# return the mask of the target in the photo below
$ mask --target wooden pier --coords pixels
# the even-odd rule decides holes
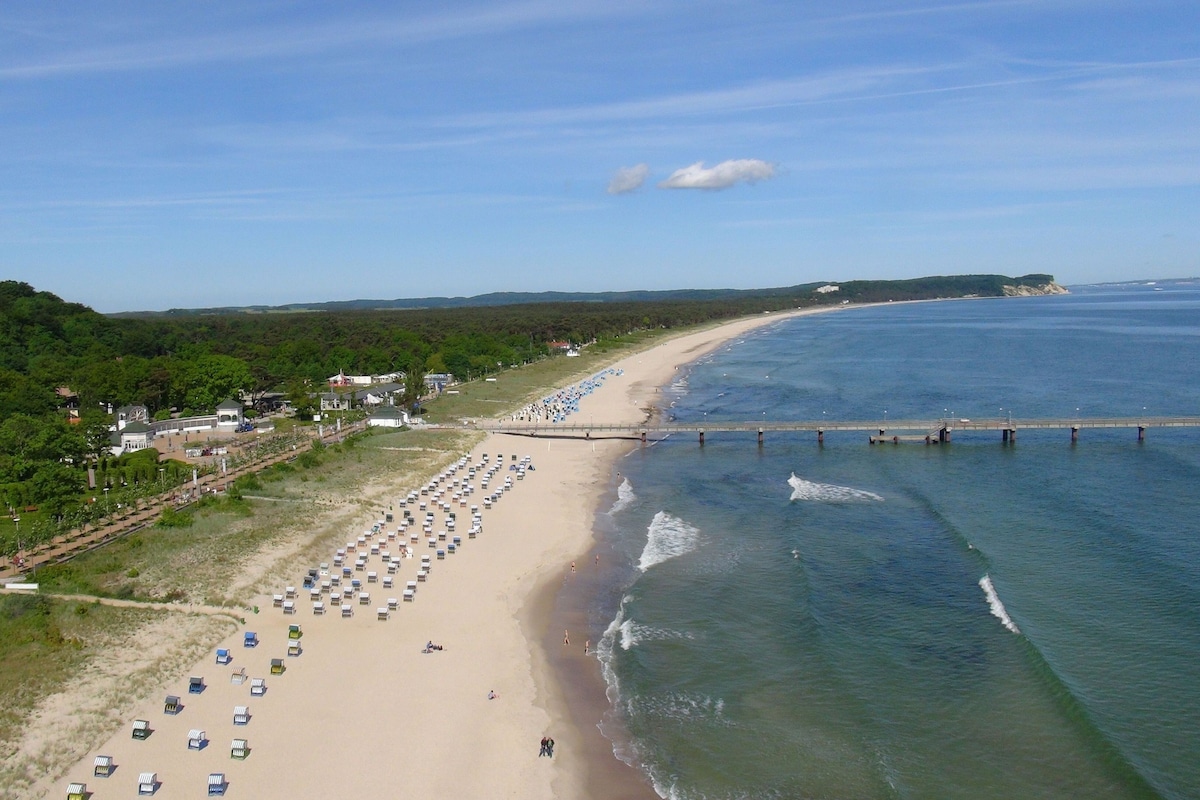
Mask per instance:
[[[1000,433],[1002,444],[1015,444],[1018,430],[1069,430],[1071,443],[1078,442],[1081,429],[1125,429],[1136,432],[1137,441],[1144,441],[1148,429],[1155,428],[1200,428],[1200,416],[1179,416],[1174,417],[1030,418],[1006,418],[972,419],[963,418],[856,420],[773,421],[680,423],[672,422],[625,425],[583,423],[504,423],[484,428],[494,433],[542,438],[631,439],[645,442],[682,434],[696,435],[700,444],[704,445],[706,433],[744,433],[756,435],[758,444],[762,445],[769,433],[804,432],[815,433],[817,442],[823,445],[826,432],[867,432],[869,444],[923,443],[928,445],[950,443],[955,432],[995,431]]]

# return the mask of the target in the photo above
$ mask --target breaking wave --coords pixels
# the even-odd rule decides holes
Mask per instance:
[[[637,497],[628,478],[624,478],[617,488],[617,499],[609,510],[609,514],[615,514],[629,506]]]
[[[883,497],[870,491],[849,487],[811,482],[799,477],[793,472],[787,482],[793,489],[790,501],[843,502],[884,501]]]
[[[643,572],[660,563],[685,554],[695,549],[699,542],[699,529],[661,510],[654,517],[648,528],[648,537],[647,542],[638,562],[638,569]]]
[[[988,602],[991,614],[999,619],[1008,630],[1015,634],[1020,634],[1019,628],[1010,618],[991,581],[989,575],[985,574],[978,583],[983,590]]]
[[[632,647],[647,641],[693,640],[695,638],[693,634],[668,629],[658,628],[640,624],[631,619],[624,619],[618,627],[615,635],[618,637],[617,642],[622,650],[628,650]]]

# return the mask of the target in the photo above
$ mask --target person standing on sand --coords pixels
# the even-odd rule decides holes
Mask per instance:
[[[585,648],[584,652],[587,656],[590,652],[590,640],[586,640],[585,643]]]
[[[543,736],[541,740],[540,745],[539,757],[546,756],[547,754],[548,744],[549,740],[548,737]]]
[[[569,645],[570,644],[569,639],[569,634],[567,630],[564,630],[564,640],[563,644],[565,645]]]

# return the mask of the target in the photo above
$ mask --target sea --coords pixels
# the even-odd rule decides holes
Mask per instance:
[[[867,433],[776,433],[709,433],[702,447],[693,435],[672,437],[629,453],[615,466],[612,493],[597,517],[598,537],[616,563],[614,582],[591,601],[588,613],[611,707],[602,726],[617,757],[643,770],[660,796],[680,800],[754,798],[1200,798],[1200,429],[1151,427],[1140,443],[1135,429],[1083,429],[1073,444],[1068,430],[1021,430],[1022,419],[1200,415],[1200,285],[1075,288],[1071,295],[883,305],[784,320],[737,339],[681,371],[660,393],[664,416],[686,422],[812,420],[1011,419],[1019,435],[1006,445],[998,432],[954,431],[948,445],[869,445]]]

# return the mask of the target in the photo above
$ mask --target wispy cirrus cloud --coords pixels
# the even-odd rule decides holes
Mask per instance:
[[[327,20],[319,23],[277,25],[268,29],[247,27],[189,36],[153,35],[140,40],[101,45],[68,46],[24,60],[11,57],[0,61],[0,80],[30,80],[79,74],[169,69],[205,64],[294,57],[363,46],[404,46],[480,36],[492,36],[512,31],[634,13],[631,4],[559,3],[546,0],[528,0],[494,6],[480,5],[443,13],[409,16],[394,15]],[[88,30],[78,38],[87,43],[96,33]],[[33,31],[19,30],[26,38],[38,38]]]
[[[776,169],[773,164],[757,159],[737,159],[724,161],[707,169],[701,161],[675,171],[665,180],[658,184],[660,188],[673,189],[688,189],[719,190],[729,188],[739,183],[754,183],[775,177]]]
[[[643,162],[631,167],[622,167],[618,169],[608,184],[607,193],[613,195],[627,194],[637,190],[643,185],[649,173],[649,166]]]

